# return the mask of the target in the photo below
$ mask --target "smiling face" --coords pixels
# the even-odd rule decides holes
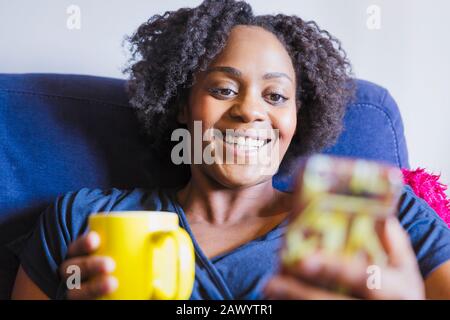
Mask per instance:
[[[196,81],[189,94],[188,105],[179,113],[179,121],[186,124],[194,140],[194,121],[201,121],[203,133],[213,130],[223,134],[209,137],[203,144],[203,151],[207,147],[216,158],[212,164],[204,163],[191,165],[192,176],[200,174],[207,176],[225,187],[232,188],[254,185],[271,179],[287,150],[296,129],[296,78],[291,59],[283,45],[273,34],[260,27],[252,26],[237,26],[232,29],[224,50],[212,61],[207,70],[196,75]],[[268,171],[267,161],[270,161],[272,170]],[[222,161],[216,157],[221,155]]]

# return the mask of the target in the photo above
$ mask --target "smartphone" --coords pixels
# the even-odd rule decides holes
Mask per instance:
[[[391,216],[396,215],[399,200],[403,186],[403,177],[399,168],[378,162],[361,159],[353,159],[320,155],[315,155],[306,159],[301,166],[295,184],[293,209],[285,237],[285,242],[281,252],[282,263],[287,266],[298,262],[312,253],[319,251],[323,254],[349,256],[359,255],[366,259],[368,263],[382,266],[387,263],[387,256],[376,229],[376,225]]]

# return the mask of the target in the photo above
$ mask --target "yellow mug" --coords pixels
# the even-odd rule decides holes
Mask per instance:
[[[118,279],[118,288],[112,293],[102,297],[101,299],[126,300],[165,299],[188,299],[192,292],[195,274],[195,258],[193,245],[190,237],[186,231],[179,227],[178,215],[171,212],[143,211],[118,211],[105,213],[101,212],[93,214],[88,218],[89,229],[98,233],[100,237],[100,248],[93,254],[101,256],[109,256],[115,260],[116,268],[112,275]]]

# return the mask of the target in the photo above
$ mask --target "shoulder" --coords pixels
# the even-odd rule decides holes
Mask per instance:
[[[55,298],[60,296],[60,280],[58,270],[59,266],[66,257],[69,245],[73,241],[86,231],[88,218],[93,213],[100,212],[140,210],[164,210],[165,206],[169,203],[167,194],[164,190],[156,189],[119,189],[115,188],[105,189],[82,188],[76,191],[69,192],[56,198],[41,214],[36,226],[27,235],[15,240],[7,245],[10,250],[17,255],[24,270],[30,278],[47,296]]]
[[[84,188],[67,193],[58,197],[41,216],[41,223],[54,225],[59,227],[60,231],[66,234],[66,238],[71,241],[78,237],[86,228],[88,217],[93,213],[103,212],[139,210],[164,210],[164,205],[167,201],[167,191],[162,189],[146,189],[140,188],[128,189],[108,188],[110,189],[90,188]]]
[[[416,195],[410,186],[405,185],[400,199],[399,208],[399,219],[402,224],[406,229],[412,227],[421,221],[427,221],[445,229],[448,229],[447,225],[431,207],[430,207],[426,201]]]
[[[422,275],[425,277],[442,264],[450,259],[450,230],[447,225],[431,207],[422,199],[417,196],[409,186],[405,186],[399,205],[399,213],[398,217],[401,224],[408,234],[417,258]]]

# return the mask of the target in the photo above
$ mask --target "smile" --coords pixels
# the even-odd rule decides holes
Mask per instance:
[[[234,145],[240,148],[252,150],[257,150],[261,147],[266,144],[271,140],[269,139],[263,139],[253,138],[241,136],[235,136],[227,135],[224,140],[226,144]]]
[[[273,140],[269,136],[263,133],[257,135],[254,131],[236,131],[226,132],[229,134],[222,133],[221,137],[215,137],[222,141],[225,146],[230,147],[232,152],[236,155],[241,154],[247,154],[257,152],[271,142]]]

